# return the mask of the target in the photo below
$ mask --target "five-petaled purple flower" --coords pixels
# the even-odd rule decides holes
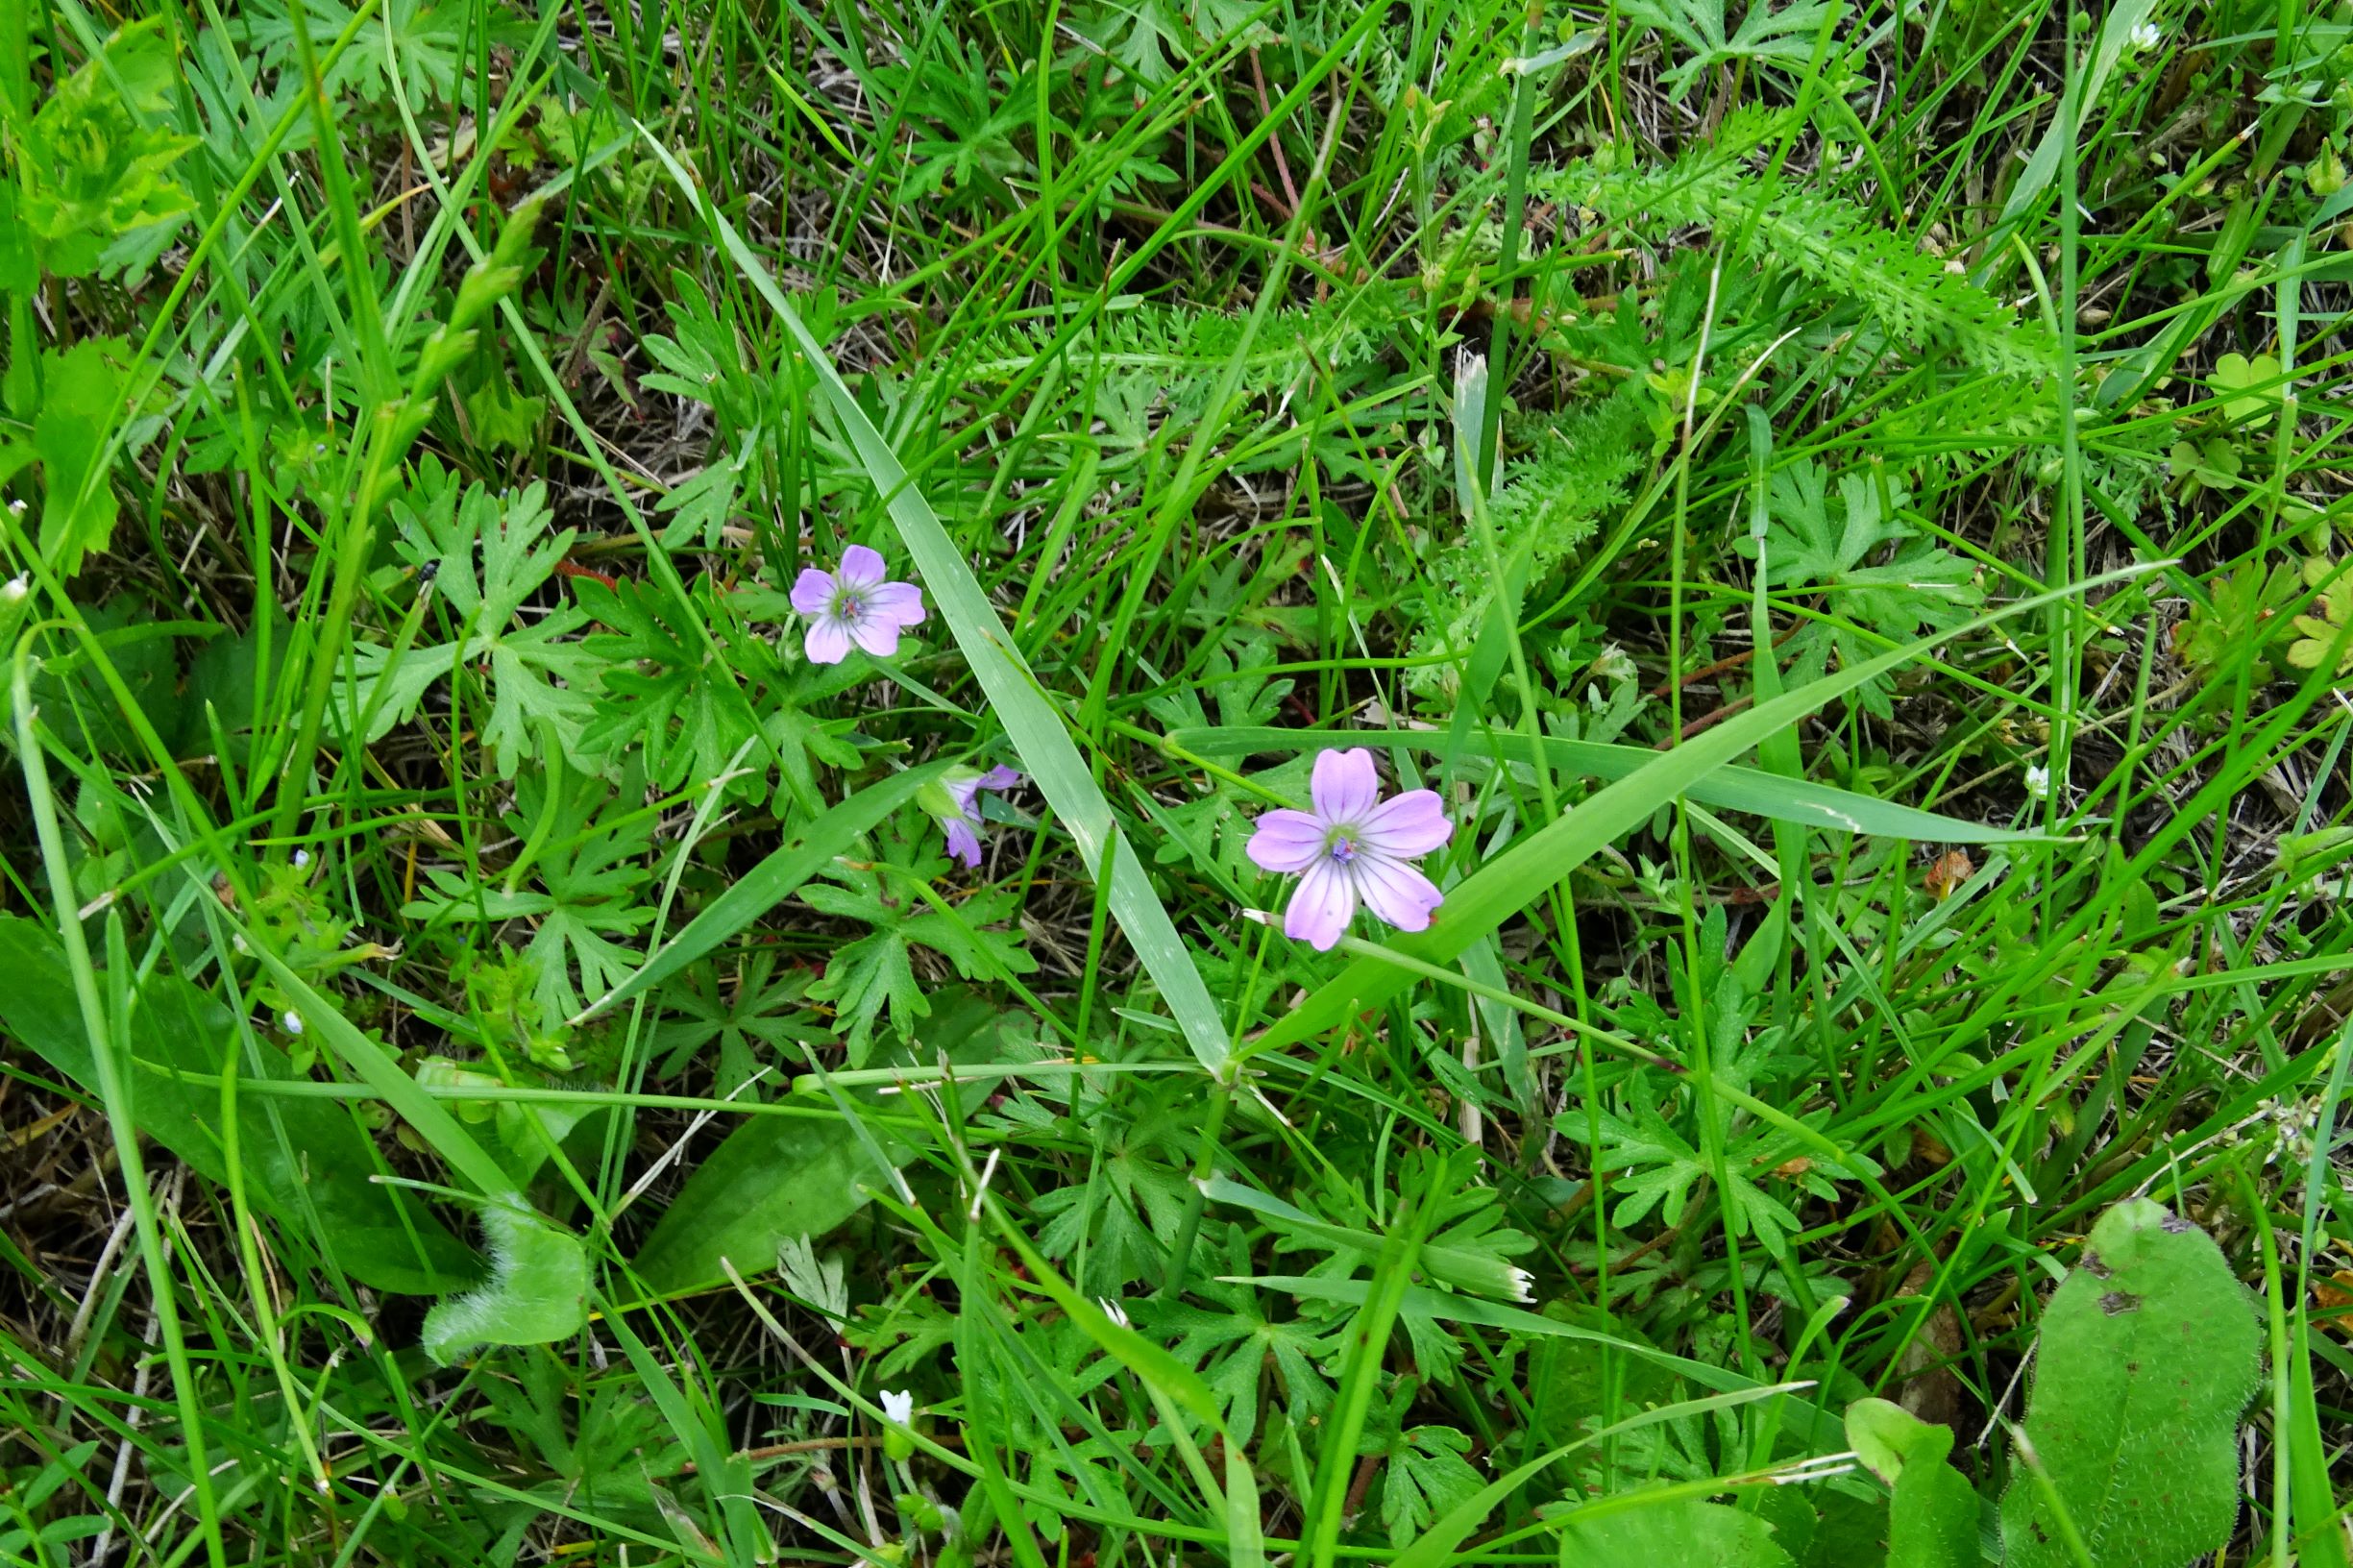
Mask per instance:
[[[977,803],[978,793],[984,789],[1001,793],[1019,785],[1022,774],[999,765],[984,773],[968,770],[953,772],[944,781],[955,814],[939,817],[949,853],[968,869],[977,869],[983,856],[979,833],[983,821]]]
[[[805,639],[806,655],[817,664],[842,663],[853,644],[870,654],[887,657],[895,652],[902,628],[920,624],[926,617],[919,591],[914,584],[885,580],[886,565],[879,552],[861,545],[846,548],[837,574],[807,567],[798,575],[790,597],[795,610],[811,621]]]
[[[1278,808],[1260,816],[1247,848],[1251,859],[1262,869],[1302,877],[1286,913],[1285,933],[1324,952],[1338,943],[1360,899],[1383,921],[1410,933],[1426,929],[1443,895],[1409,861],[1448,844],[1453,830],[1437,793],[1412,790],[1383,803],[1374,757],[1368,749],[1324,750],[1315,761],[1311,789],[1312,812]]]

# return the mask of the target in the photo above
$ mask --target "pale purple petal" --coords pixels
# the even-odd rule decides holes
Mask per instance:
[[[981,860],[981,846],[979,839],[969,823],[961,819],[946,819],[942,821],[948,852],[968,869],[977,869]]]
[[[863,596],[869,614],[893,621],[902,627],[922,624],[926,615],[919,589],[913,584],[900,582],[883,582]]]
[[[826,614],[812,621],[805,638],[805,652],[812,662],[821,664],[836,664],[844,661],[850,649],[849,633],[839,618]]]
[[[1442,798],[1434,791],[1409,791],[1377,806],[1361,822],[1361,839],[1367,848],[1394,857],[1409,858],[1428,853],[1444,845],[1450,841],[1454,825],[1445,814]]]
[[[876,657],[888,657],[895,653],[900,638],[900,631],[897,625],[880,617],[867,615],[848,627],[849,634],[860,649]]]
[[[1356,909],[1357,891],[1347,871],[1329,858],[1319,859],[1305,871],[1286,912],[1285,934],[1295,940],[1306,941],[1318,951],[1328,951],[1339,942]]]
[[[1432,912],[1442,902],[1443,894],[1426,876],[1409,864],[1375,852],[1362,853],[1354,864],[1358,887],[1370,912],[1388,924],[1407,932],[1419,932],[1428,928]]]
[[[973,815],[973,803],[984,779],[977,777],[950,778],[945,785],[946,791],[959,811],[968,816]]]
[[[1311,792],[1315,814],[1329,825],[1361,822],[1376,805],[1379,796],[1379,778],[1372,752],[1361,747],[1342,750],[1325,750],[1319,754],[1314,765]]]
[[[816,568],[804,568],[798,575],[790,596],[793,608],[801,615],[815,616],[824,613],[831,603],[836,590],[835,578],[831,575]]]
[[[887,568],[884,559],[878,552],[864,545],[853,545],[845,550],[838,576],[845,588],[870,588],[884,583]]]
[[[1320,820],[1309,813],[1288,809],[1274,809],[1258,818],[1246,850],[1251,860],[1265,870],[1286,873],[1301,872],[1324,857],[1324,846],[1328,829]]]
[[[979,787],[1001,793],[1018,786],[1022,781],[1023,775],[1007,767],[1001,765],[994,767],[977,781]]]

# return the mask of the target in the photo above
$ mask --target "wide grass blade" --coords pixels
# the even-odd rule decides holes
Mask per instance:
[[[1231,1053],[1230,1034],[1202,977],[1058,712],[1017,649],[1004,623],[934,511],[759,258],[724,216],[709,206],[685,170],[658,139],[641,126],[640,133],[683,193],[699,207],[728,256],[782,321],[816,376],[826,404],[859,454],[923,581],[1029,772],[1074,842],[1084,865],[1098,882],[1109,878],[1108,903],[1200,1064],[1213,1074],[1223,1074]]]
[[[311,986],[249,928],[246,938],[259,964],[292,1003],[306,1028],[315,1029],[323,1041],[425,1140],[449,1167],[487,1196],[504,1194],[515,1185],[495,1157],[462,1125],[442,1101],[429,1094],[391,1054],[350,1022],[336,1005]]]
[[[908,771],[854,794],[797,833],[707,905],[633,973],[567,1022],[575,1028],[667,980],[763,917],[853,844],[946,772],[951,764],[938,763]]]
[[[1610,842],[1648,819],[1653,812],[1776,732],[1884,674],[1888,674],[1950,638],[2022,612],[2139,575],[2138,568],[2089,579],[2071,588],[2020,600],[1997,612],[1846,669],[1753,709],[1657,757],[1515,844],[1452,890],[1428,932],[1398,939],[1400,951],[1431,963],[1449,963]],[[1399,993],[1413,978],[1406,968],[1360,958],[1262,1034],[1252,1045],[1253,1052],[1277,1049],[1325,1032]]]
[[[2059,842],[2037,830],[2020,830],[1969,821],[1834,787],[1739,766],[1725,766],[1693,781],[1682,793],[1699,803],[1812,826],[1922,842],[1985,845]],[[1446,734],[1428,730],[1308,730],[1262,726],[1213,726],[1171,730],[1166,743],[1196,757],[1213,758],[1356,747],[1399,747],[1443,754],[1451,744]],[[1628,778],[1658,761],[1662,753],[1648,747],[1547,737],[1543,756],[1551,767],[1612,781]],[[1530,763],[1535,753],[1525,736],[1498,732],[1487,737],[1494,755],[1506,762]]]

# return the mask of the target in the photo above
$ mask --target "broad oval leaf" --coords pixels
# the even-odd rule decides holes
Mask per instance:
[[[266,1087],[296,1077],[282,1051],[257,1041],[259,1086],[249,1082],[236,1098],[236,1148],[249,1200],[298,1235],[311,1235],[353,1280],[388,1292],[429,1294],[452,1290],[480,1274],[472,1251],[404,1190],[372,1180],[383,1164],[348,1108],[318,1099],[278,1096]],[[134,1060],[125,1067],[136,1127],[212,1181],[226,1185],[230,1172],[217,1078],[235,1022],[211,994],[168,975],[156,975],[143,985],[135,1005]],[[63,1074],[96,1093],[97,1077],[65,954],[49,929],[22,917],[0,917],[0,1025]]]
[[[1868,1467],[1892,1485],[1894,1495],[1890,1510],[1888,1568],[1974,1568],[1980,1559],[1978,1498],[1966,1478],[1947,1462],[1955,1437],[1950,1427],[1925,1422],[1887,1400],[1867,1397],[1849,1406],[1845,1423],[1850,1444]]]
[[[901,1139],[861,1129],[835,1108],[815,1102],[756,1113],[733,1131],[692,1175],[632,1261],[631,1269],[657,1294],[676,1294],[726,1282],[728,1264],[745,1277],[773,1269],[781,1243],[800,1236],[822,1237],[846,1223],[868,1200],[868,1188],[886,1174],[876,1164],[877,1151],[894,1167],[904,1164],[917,1151]],[[1008,1047],[1011,1019],[972,992],[956,990],[938,999],[920,1037],[922,1054],[967,1064],[997,1060]],[[841,1096],[853,1107],[878,1108],[891,1102],[881,1090],[870,1090]]]
[[[2135,1197],[2111,1209],[2095,1226],[2083,1256],[2044,1311],[2024,1441],[2049,1483],[2043,1487],[2022,1463],[2002,1505],[2002,1526],[2009,1568],[2075,1568],[2059,1507],[2100,1563],[2176,1568],[2223,1546],[2240,1509],[2237,1422],[2259,1379],[2260,1326],[2246,1292],[2211,1237],[2152,1201]]]
[[[1691,1496],[1648,1503],[1638,1497],[1611,1498],[1603,1507],[1581,1510],[1566,1519],[1560,1538],[1561,1568],[1794,1568],[1794,1558],[1776,1541],[1774,1528],[1758,1515]]]

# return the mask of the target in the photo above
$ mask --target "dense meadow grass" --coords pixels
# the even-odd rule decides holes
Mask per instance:
[[[0,0],[0,1561],[49,1564],[1395,1565],[2347,1568],[2353,1409],[2353,1196],[2335,1158],[2353,1036],[2353,7],[2341,0]]]

